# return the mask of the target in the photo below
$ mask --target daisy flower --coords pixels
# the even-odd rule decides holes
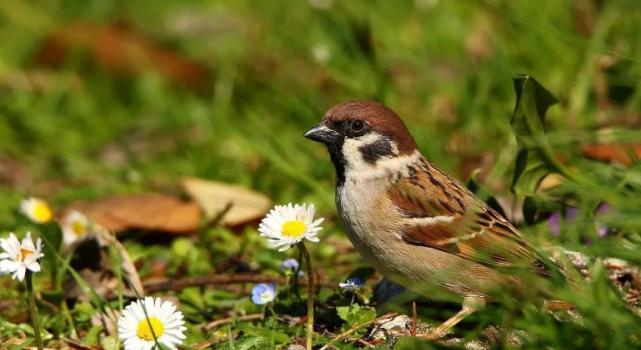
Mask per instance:
[[[53,217],[53,213],[49,206],[44,200],[35,197],[31,197],[21,201],[20,205],[20,209],[22,213],[26,216],[32,221],[36,223],[41,224],[49,222]]]
[[[319,227],[323,220],[323,217],[314,221],[315,208],[313,204],[308,205],[304,204],[300,205],[299,204],[293,205],[290,203],[287,205],[275,206],[260,223],[259,228],[260,235],[268,239],[268,244],[273,248],[278,248],[280,252],[285,250],[305,239],[314,242],[318,242],[317,234],[323,228]]]
[[[339,287],[345,291],[354,292],[358,290],[363,287],[364,283],[361,278],[357,277],[353,277],[348,279],[344,282],[339,283]]]
[[[90,231],[90,227],[91,223],[87,216],[82,213],[78,211],[71,211],[62,218],[60,222],[60,226],[63,233],[63,242],[65,246],[69,246],[77,240],[84,239]]]
[[[263,305],[271,302],[275,299],[276,293],[275,283],[260,283],[255,286],[252,290],[252,296],[251,298],[253,303],[257,305]]]
[[[10,233],[9,238],[0,239],[0,246],[3,251],[0,255],[0,274],[11,274],[13,279],[17,279],[22,282],[28,269],[33,272],[39,272],[41,268],[38,260],[45,255],[42,252],[42,240],[38,238],[35,245],[31,237],[31,233],[27,231],[25,238],[20,242],[17,238],[14,233]]]
[[[119,338],[123,341],[125,350],[150,350],[155,347],[155,339],[160,344],[169,349],[176,349],[176,346],[181,344],[185,338],[184,332],[186,329],[184,326],[183,314],[170,302],[162,302],[160,298],[145,297],[144,300],[138,299],[127,306],[123,311],[118,322],[118,332]]]

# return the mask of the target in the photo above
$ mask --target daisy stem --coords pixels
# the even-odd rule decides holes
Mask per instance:
[[[310,255],[303,242],[298,243],[299,248],[303,255],[306,261],[308,281],[308,291],[307,314],[307,325],[306,350],[312,350],[313,339],[314,311],[315,283],[314,273],[311,260]]]
[[[299,263],[299,266],[295,269],[293,277],[294,279],[293,284],[294,292],[299,301],[301,300],[301,299],[298,282],[300,276],[299,274],[302,268],[302,267]],[[303,261],[303,254],[302,249],[299,249],[299,252],[298,261]]]
[[[43,350],[43,345],[41,337],[41,328],[38,316],[38,313],[35,301],[35,297],[33,285],[33,273],[27,269],[26,274],[26,285],[28,296],[29,305],[31,321],[34,329],[34,333],[37,347],[39,350]]]

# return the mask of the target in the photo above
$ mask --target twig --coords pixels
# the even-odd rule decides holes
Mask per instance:
[[[368,326],[371,324],[387,318],[393,317],[397,315],[394,311],[386,314],[372,320],[355,325],[346,331],[338,335],[328,343],[323,346],[320,350],[325,350],[333,346],[333,344],[344,338],[348,336],[357,330],[363,327]]]
[[[169,290],[180,291],[185,288],[194,286],[219,285],[241,283],[266,283],[287,284],[287,279],[279,276],[270,276],[258,274],[239,274],[235,275],[221,274],[214,274],[212,275],[180,278],[176,280],[169,278],[158,280],[152,280],[144,283],[144,288],[147,293]],[[317,285],[330,288],[337,288],[337,284],[329,281],[317,281]],[[301,279],[298,284],[307,284],[307,281]]]
[[[376,346],[368,342],[363,339],[356,339],[355,342],[362,345],[367,347],[370,348],[376,348]]]
[[[412,304],[412,321],[411,336],[416,336],[417,328],[417,314],[416,301],[413,301]]]
[[[251,314],[240,316],[236,316],[228,317],[216,320],[209,323],[202,327],[205,330],[210,330],[226,324],[231,323],[237,320],[239,321],[243,321],[260,320],[264,318],[264,313],[257,313]]]
[[[61,337],[61,340],[66,344],[67,344],[70,349],[83,350],[91,350],[95,349],[90,346],[85,345],[81,343],[65,337]]]
[[[218,226],[222,221],[226,215],[231,209],[233,206],[233,202],[230,201],[226,203],[226,204],[210,221],[206,223],[202,230],[204,230]]]

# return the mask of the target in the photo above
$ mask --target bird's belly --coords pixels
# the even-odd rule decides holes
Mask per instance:
[[[378,272],[390,278],[396,282],[407,285],[399,280],[412,275],[417,278],[421,277],[409,271],[412,265],[408,260],[417,258],[398,248],[403,244],[400,232],[395,232],[398,226],[394,223],[399,220],[400,216],[385,205],[383,196],[376,191],[376,186],[370,186],[358,192],[353,188],[349,191],[338,189],[336,200],[338,210],[345,227],[348,238],[367,263],[371,264]]]
[[[397,283],[422,294],[432,294],[433,288],[439,288],[460,295],[486,295],[488,291],[506,283],[497,271],[446,252],[433,248],[409,244],[403,240],[398,229],[397,220],[400,220],[400,215],[382,202],[385,198],[376,193],[376,187],[370,187],[365,191],[361,192],[338,190],[336,200],[339,213],[346,228],[348,238],[367,263],[372,265],[377,271]]]

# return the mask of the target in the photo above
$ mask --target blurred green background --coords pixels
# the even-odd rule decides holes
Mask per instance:
[[[0,203],[4,212],[26,193],[41,195],[58,201],[171,184],[178,175],[196,175],[244,184],[268,193],[277,201],[317,199],[325,212],[331,209],[332,169],[322,148],[301,138],[301,134],[318,120],[329,106],[350,99],[377,99],[387,104],[406,120],[425,155],[463,180],[478,166],[488,172],[498,162],[509,163],[511,139],[508,121],[514,102],[511,78],[516,73],[532,74],[562,100],[562,110],[555,108],[549,122],[558,130],[588,140],[595,137],[590,131],[605,124],[624,124],[629,128],[638,127],[639,91],[640,11],[635,1],[597,1],[581,0],[542,2],[417,0],[388,2],[315,0],[305,1],[162,1],[4,1],[0,5]],[[501,178],[509,170],[503,166],[491,173],[495,188],[500,188]],[[612,104],[609,84],[626,91]],[[0,223],[8,228],[5,216]]]
[[[0,230],[12,232],[21,221],[16,211],[20,199],[30,194],[46,198],[58,209],[71,201],[121,193],[149,191],[177,192],[176,181],[183,176],[198,176],[242,185],[264,192],[276,202],[314,202],[329,219],[330,234],[338,233],[333,202],[333,170],[324,148],[301,137],[333,104],[352,99],[375,99],[387,104],[405,120],[426,157],[463,181],[476,169],[481,169],[479,180],[493,192],[508,197],[516,147],[509,122],[514,105],[513,74],[526,73],[535,77],[561,100],[548,114],[549,138],[561,157],[594,181],[567,185],[559,198],[574,197],[574,205],[589,207],[605,199],[623,211],[611,220],[630,232],[641,228],[638,194],[641,181],[638,162],[627,169],[589,163],[580,155],[583,146],[598,143],[640,143],[641,118],[641,5],[634,0],[488,1],[349,1],[327,0],[289,1],[39,1],[1,0],[0,9]],[[562,332],[549,331],[546,344],[604,347],[616,337],[585,332],[565,344]],[[622,250],[607,242],[586,248],[580,238],[562,239],[572,248],[617,255],[641,262],[637,244]],[[639,320],[626,314],[609,324],[604,318],[587,325],[589,330],[638,327]],[[543,327],[528,329],[535,333],[551,323],[531,313],[528,320]],[[131,243],[133,257],[150,253]],[[593,313],[598,314],[600,305],[594,304]],[[630,344],[621,339],[621,349]]]

